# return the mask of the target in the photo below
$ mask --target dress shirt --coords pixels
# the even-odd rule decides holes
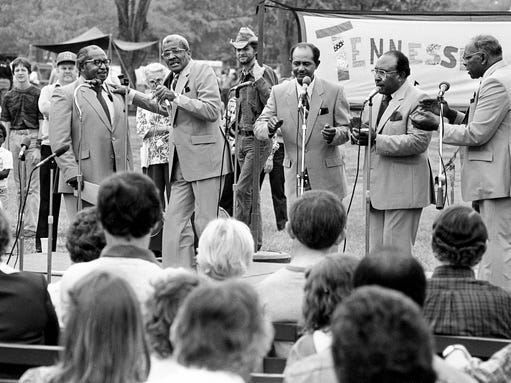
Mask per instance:
[[[424,308],[424,316],[431,325],[432,329],[435,334],[505,338],[511,339],[511,295],[501,288],[482,280],[476,280],[474,273],[470,268],[456,268],[452,266],[444,265],[434,270],[431,280],[429,280]]]

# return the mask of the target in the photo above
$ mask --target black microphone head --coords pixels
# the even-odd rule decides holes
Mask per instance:
[[[56,149],[54,153],[58,157],[65,153],[69,148],[70,146],[67,144],[64,145],[60,147],[61,148]]]
[[[444,81],[439,84],[439,89],[440,89],[444,88],[444,92],[445,91],[449,90],[450,86],[450,84],[448,82]]]
[[[29,147],[31,142],[31,138],[29,136],[25,136],[27,137],[24,137],[20,146],[25,146],[27,148]]]
[[[304,85],[308,85],[306,86],[310,85],[312,80],[311,79],[309,76],[305,76],[302,81],[303,86]]]

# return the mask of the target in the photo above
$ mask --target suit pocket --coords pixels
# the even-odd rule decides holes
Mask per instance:
[[[199,136],[191,136],[191,142],[193,145],[204,144],[212,144],[216,142],[216,137],[212,135],[201,135]]]
[[[90,158],[90,150],[88,149],[82,149],[81,154],[81,160]]]
[[[288,168],[290,168],[292,165],[291,159],[290,161],[288,158],[284,158],[283,163],[283,167]]]
[[[484,151],[472,150],[468,149],[468,154],[467,156],[469,160],[474,161],[479,161],[492,162],[493,160],[493,153],[490,151]]]
[[[344,163],[343,158],[339,157],[330,157],[332,158],[327,158],[325,159],[325,163],[326,167],[336,167],[344,165]]]

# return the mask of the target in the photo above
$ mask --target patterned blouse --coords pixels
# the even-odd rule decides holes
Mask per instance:
[[[136,117],[136,129],[137,133],[142,139],[147,151],[146,156],[148,165],[163,164],[169,162],[169,138],[170,118],[139,108],[138,107]]]

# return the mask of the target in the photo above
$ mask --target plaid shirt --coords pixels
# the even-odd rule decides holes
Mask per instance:
[[[469,367],[465,368],[465,371],[480,383],[506,383],[511,381],[511,345],[509,345],[497,352],[488,360],[484,362],[476,358],[472,358]]]
[[[501,288],[493,285],[486,281],[475,279],[474,272],[469,268],[455,268],[451,266],[441,266],[436,268],[428,285],[424,310],[424,316],[431,326],[435,334],[505,338],[511,338],[511,295]]]

